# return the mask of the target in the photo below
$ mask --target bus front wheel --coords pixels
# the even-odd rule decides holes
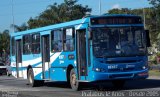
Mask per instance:
[[[70,74],[70,84],[72,89],[76,91],[80,90],[81,88],[80,82],[77,81],[77,79],[76,74],[74,69],[71,69]]]

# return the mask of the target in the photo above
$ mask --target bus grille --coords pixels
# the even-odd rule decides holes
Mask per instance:
[[[124,69],[119,68],[117,69],[109,69],[108,72],[126,72],[133,71],[135,69],[133,68],[122,68]]]
[[[112,74],[114,75],[110,75],[109,78],[117,78],[128,77],[132,77],[134,75],[132,74]]]
[[[123,60],[119,61],[106,61],[107,64],[113,64],[120,63],[118,64],[125,63],[131,63],[140,62],[142,60]]]

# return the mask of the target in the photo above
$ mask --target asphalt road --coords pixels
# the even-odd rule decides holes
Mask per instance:
[[[27,84],[27,80],[21,79],[17,79],[13,77],[1,76],[0,77],[0,97],[93,97],[91,96],[98,97],[102,97],[106,96],[111,97],[123,97],[128,96],[132,97],[137,96],[141,97],[144,96],[150,96],[155,97],[155,96],[159,97],[160,95],[160,77],[151,77],[145,80],[134,80],[128,81],[122,89],[115,89],[111,83],[112,82],[100,83],[98,85],[92,84],[84,84],[84,86],[82,90],[80,91],[74,91],[64,82],[46,82],[44,86],[36,87],[33,88],[31,87]]]

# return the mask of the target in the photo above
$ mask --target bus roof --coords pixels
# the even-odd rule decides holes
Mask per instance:
[[[37,28],[24,31],[11,33],[11,36],[17,36],[25,34],[27,34],[35,32],[40,32],[49,30],[56,29],[64,27],[67,27],[80,24],[85,23],[87,23],[89,20],[88,16],[87,18],[80,19],[68,22],[63,23],[55,24],[48,26]]]
[[[10,35],[13,36],[17,36],[26,34],[35,33],[33,32],[37,33],[35,32],[40,32],[49,30],[56,29],[64,27],[67,27],[80,24],[85,23],[89,23],[89,19],[92,18],[108,17],[140,17],[140,16],[128,14],[105,14],[100,16],[98,15],[93,15],[87,16],[81,19],[71,21],[57,24],[55,24],[48,26],[37,28],[24,31],[11,33]]]
[[[104,14],[103,16],[102,14],[102,18],[104,16],[123,16],[126,17],[124,16],[131,17],[139,17],[141,16],[130,14]]]

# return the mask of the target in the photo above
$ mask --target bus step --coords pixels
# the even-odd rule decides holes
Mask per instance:
[[[42,79],[45,81],[50,81],[52,79]]]
[[[88,82],[90,81],[84,80],[76,80],[79,82]]]

